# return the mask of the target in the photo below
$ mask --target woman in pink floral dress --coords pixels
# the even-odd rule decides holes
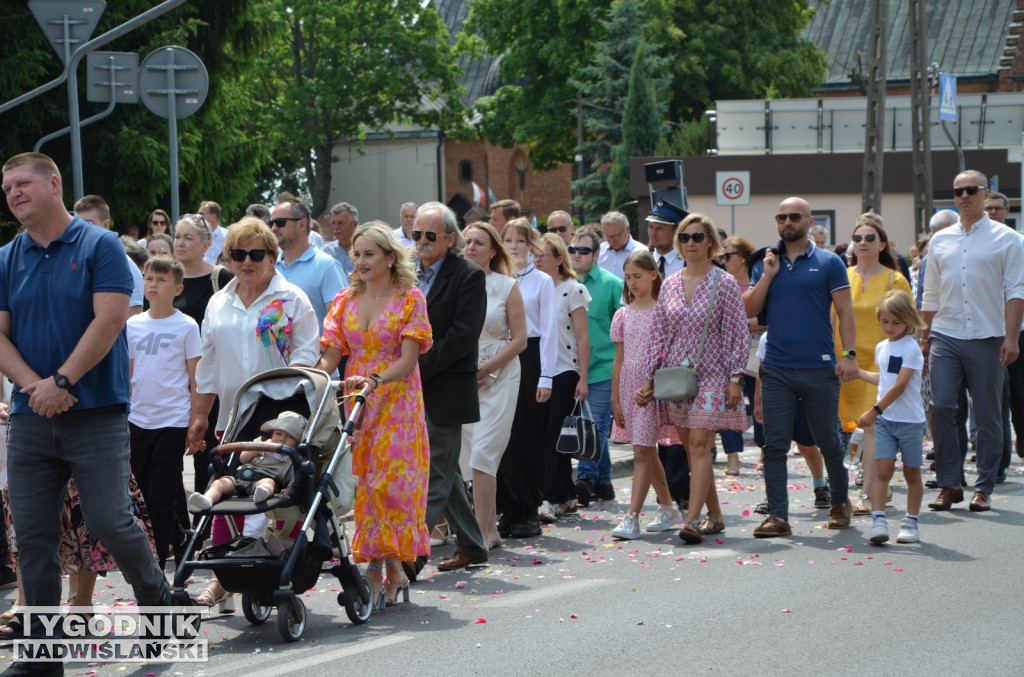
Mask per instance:
[[[349,354],[343,387],[348,391],[372,387],[353,452],[353,473],[359,477],[354,506],[355,529],[352,546],[356,561],[370,561],[367,575],[374,589],[376,606],[393,603],[401,591],[408,602],[408,581],[400,563],[430,553],[429,534],[425,522],[429,468],[429,449],[418,357],[433,345],[424,294],[418,289],[408,250],[395,239],[391,229],[376,221],[359,226],[353,237],[352,256],[355,268],[351,287],[339,292],[325,320],[322,344],[325,351],[318,367],[330,373],[339,365],[342,355]],[[386,566],[387,587],[381,573],[382,563]]]
[[[725,527],[712,472],[711,446],[717,430],[743,430],[748,426],[742,399],[743,378],[749,353],[749,331],[738,284],[732,276],[711,265],[710,260],[722,250],[716,229],[708,216],[690,213],[680,224],[676,232],[676,247],[686,264],[685,269],[667,278],[661,290],[657,307],[656,331],[648,359],[647,381],[637,394],[638,404],[647,405],[653,400],[653,380],[657,369],[696,362],[706,315],[711,312],[706,338],[697,369],[698,394],[691,401],[659,402],[663,421],[675,426],[685,447],[691,471],[691,489],[686,521],[678,536],[687,543],[700,543],[703,534],[720,533]],[[705,504],[709,512],[701,524],[700,517]]]

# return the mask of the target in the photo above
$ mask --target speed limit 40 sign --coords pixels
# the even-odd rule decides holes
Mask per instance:
[[[737,171],[733,172],[719,171],[716,175],[716,204],[720,206],[733,205],[750,205],[750,171]]]

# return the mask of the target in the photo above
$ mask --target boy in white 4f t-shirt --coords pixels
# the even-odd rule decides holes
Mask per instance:
[[[178,519],[179,506],[184,510],[183,457],[186,452],[187,432],[196,393],[195,370],[200,357],[201,340],[197,322],[173,307],[173,299],[183,291],[184,270],[181,263],[171,257],[159,256],[148,260],[144,269],[145,296],[150,305],[149,311],[132,317],[127,321],[127,335],[130,357],[131,381],[131,409],[128,417],[131,441],[131,467],[148,506],[159,563],[163,567],[171,547],[177,549],[183,547],[186,535]]]

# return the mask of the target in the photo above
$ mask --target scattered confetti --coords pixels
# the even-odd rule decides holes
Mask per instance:
[[[477,619],[472,623],[477,624],[486,624],[487,620],[481,617]]]

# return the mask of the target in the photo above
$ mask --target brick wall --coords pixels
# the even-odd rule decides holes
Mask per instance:
[[[551,211],[558,209],[571,210],[572,193],[571,189],[572,171],[571,165],[563,165],[553,170],[541,172],[534,171],[528,160],[527,149],[518,146],[508,149],[497,147],[482,139],[462,143],[449,140],[445,142],[445,174],[446,200],[450,200],[456,193],[460,193],[469,200],[473,199],[472,183],[460,179],[460,166],[463,161],[472,162],[472,180],[486,192],[489,186],[497,199],[513,199],[519,202],[527,216],[537,216],[538,220],[544,220]]]
[[[1020,91],[1024,88],[1024,46],[1024,24],[1024,0],[1017,0],[1016,7],[1013,18],[1014,22],[1010,27],[1005,50],[1001,65],[1002,69],[999,74],[998,90],[1003,92]]]

